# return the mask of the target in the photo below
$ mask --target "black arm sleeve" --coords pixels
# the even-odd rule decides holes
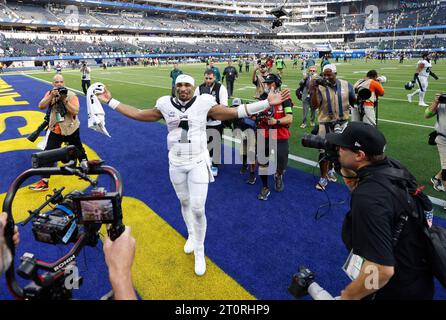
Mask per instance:
[[[439,79],[437,75],[431,71],[430,73],[430,77],[431,76],[436,80],[438,80]]]

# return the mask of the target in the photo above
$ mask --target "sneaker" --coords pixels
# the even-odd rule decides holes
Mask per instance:
[[[431,178],[431,181],[433,185],[433,188],[437,191],[441,192],[442,190],[444,193],[445,189],[443,185],[442,181],[434,176],[434,177]]]
[[[284,189],[283,179],[283,175],[274,175],[275,183],[275,191],[280,192],[282,192]]]
[[[253,185],[255,184],[256,180],[256,174],[254,173],[250,173],[248,178],[246,182],[247,183]]]
[[[36,191],[47,191],[49,189],[48,186],[48,181],[46,181],[42,179],[37,183],[35,185],[29,186],[29,189]]]
[[[242,165],[241,169],[240,170],[240,174],[245,174],[246,173],[248,168],[247,165]]]
[[[332,171],[331,169],[328,173],[328,180],[332,182],[336,182],[337,180],[337,176],[335,172],[336,171],[332,169]]]
[[[212,166],[211,169],[212,174],[215,178],[218,174],[218,167]]]
[[[324,191],[328,183],[328,180],[325,178],[320,178],[319,182],[316,185],[316,189],[320,191]]]
[[[315,122],[311,121],[310,123],[311,127],[314,127],[315,126]]]
[[[205,274],[206,270],[206,264],[204,251],[204,247],[197,249],[194,251],[195,259],[195,273],[197,276],[201,276]]]
[[[300,126],[300,128],[305,129],[307,125],[304,123],[303,122]]]
[[[412,95],[411,94],[407,94],[407,98],[409,103],[412,103]]]
[[[189,236],[184,246],[184,252],[187,254],[191,254],[194,250],[194,242],[191,236]]]
[[[422,102],[418,104],[420,105],[418,106],[423,107],[428,107],[429,105],[423,102]]]
[[[260,200],[264,200],[265,202],[268,198],[270,194],[270,189],[266,187],[263,187],[261,190],[261,191],[258,196],[259,201]]]

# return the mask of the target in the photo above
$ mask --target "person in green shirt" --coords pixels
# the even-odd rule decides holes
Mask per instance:
[[[175,84],[176,80],[179,75],[183,74],[183,72],[179,69],[178,68],[178,63],[174,63],[174,66],[170,73],[170,77],[172,78],[172,88],[171,93],[172,97],[175,97]]]
[[[216,79],[216,82],[220,83],[219,82],[221,81],[221,77],[220,70],[219,71],[218,67],[214,66],[214,65],[213,61],[210,61],[209,68],[210,69],[213,71]]]
[[[286,67],[285,63],[282,57],[278,57],[275,61],[276,69],[277,69],[277,73],[281,78],[283,75],[283,68]]]
[[[322,57],[321,66],[321,70],[323,70],[323,67],[326,65],[330,64],[330,60],[329,62],[328,57],[329,56],[325,55]]]

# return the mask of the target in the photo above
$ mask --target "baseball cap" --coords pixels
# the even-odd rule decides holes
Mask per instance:
[[[242,102],[240,98],[234,98],[232,102],[232,105],[235,106],[239,106],[243,103]]]
[[[337,71],[336,66],[333,64],[328,64],[323,67],[323,72],[327,69],[333,70],[331,71],[334,73],[338,72]]]
[[[380,155],[385,152],[386,142],[384,135],[373,126],[369,124],[361,122],[351,122],[346,125],[341,133],[330,133],[326,135],[326,140],[331,144],[354,150],[361,150],[370,155]]]
[[[182,74],[176,78],[175,84],[182,83],[187,83],[193,85],[191,86],[195,86],[194,78],[188,75]]]

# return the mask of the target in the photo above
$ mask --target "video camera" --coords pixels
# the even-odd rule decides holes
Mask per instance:
[[[297,299],[301,298],[309,294],[314,300],[335,300],[335,298],[318,284],[315,281],[315,274],[310,270],[304,266],[300,266],[298,271],[293,275],[291,282],[287,290]]]
[[[112,167],[104,165],[102,161],[92,161],[76,166],[77,153],[73,145],[66,148],[40,152],[33,155],[33,168],[25,171],[18,176],[9,187],[3,205],[3,211],[8,214],[8,220],[5,230],[5,237],[8,246],[14,257],[15,251],[12,239],[14,224],[12,209],[13,200],[19,188],[24,181],[33,176],[50,175],[75,175],[81,179],[89,182],[92,188],[90,192],[73,191],[64,196],[62,193],[65,187],[53,191],[52,195],[41,205],[36,210],[28,210],[29,217],[20,223],[21,227],[32,221],[32,231],[36,241],[51,244],[63,244],[74,243],[68,253],[54,262],[45,262],[36,258],[33,253],[25,253],[21,258],[21,262],[17,269],[17,274],[23,278],[32,281],[25,287],[21,287],[15,277],[15,266],[14,261],[6,272],[6,278],[9,290],[17,299],[72,299],[72,289],[65,287],[65,281],[69,275],[69,271],[83,247],[88,246],[96,246],[99,239],[99,231],[103,223],[107,225],[107,232],[111,240],[115,240],[121,235],[125,228],[122,222],[121,202],[122,198],[122,181],[119,172]],[[108,175],[112,178],[115,188],[114,192],[108,192],[103,188],[98,188],[98,179],[94,180],[88,175],[104,175]],[[60,167],[41,167],[55,161],[63,161],[68,163]],[[43,212],[44,208],[50,204],[56,205],[49,210]],[[80,284],[83,278],[73,279]]]

